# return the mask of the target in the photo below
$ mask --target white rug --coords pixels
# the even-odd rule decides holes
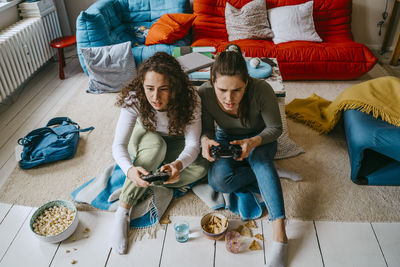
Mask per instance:
[[[400,187],[383,187],[361,186],[352,183],[350,179],[350,168],[345,137],[340,125],[329,135],[321,135],[304,125],[288,120],[288,125],[290,137],[297,143],[303,147],[306,152],[296,157],[276,161],[278,166],[299,173],[304,179],[300,182],[293,182],[286,180],[282,180],[287,218],[306,220],[355,221],[400,221]],[[116,94],[94,95],[85,93],[86,86],[78,89],[65,106],[61,108],[57,115],[66,116],[79,123],[82,127],[94,126],[95,130],[88,134],[82,133],[76,156],[72,160],[62,161],[37,168],[24,171],[18,168],[14,170],[0,191],[0,202],[4,202],[32,206],[37,206],[51,200],[61,198],[70,199],[69,194],[80,185],[103,171],[105,167],[112,163],[111,146],[115,127],[120,110],[114,105]],[[295,98],[305,98],[314,93],[326,98],[332,100],[345,88],[369,79],[387,75],[384,69],[378,65],[374,69],[360,79],[352,81],[328,81],[298,82],[292,81],[284,83],[287,93],[286,104]],[[171,215],[177,215],[198,216],[210,211],[194,194],[190,193],[180,199],[174,200],[166,212]]]

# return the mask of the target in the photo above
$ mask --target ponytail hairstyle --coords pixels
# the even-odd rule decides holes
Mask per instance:
[[[246,62],[242,54],[240,47],[234,44],[228,44],[225,51],[221,52],[216,58],[215,61],[211,67],[211,72],[210,79],[212,86],[213,86],[219,76],[240,76],[240,77],[244,83],[248,84],[250,78],[247,67]],[[244,94],[239,104],[238,112],[238,116],[242,125],[246,126],[249,121],[249,113],[250,107],[248,91],[246,86]]]
[[[168,82],[170,93],[167,108],[167,115],[169,119],[168,130],[170,136],[183,135],[187,125],[194,119],[194,111],[197,104],[197,92],[187,75],[182,69],[178,61],[172,56],[164,52],[158,52],[146,60],[139,66],[137,74],[131,82],[121,90],[116,105],[122,107],[136,107],[139,112],[139,116],[146,130],[155,131],[157,127],[155,116],[156,112],[147,99],[145,93],[143,84],[144,84],[145,75],[149,72],[153,71],[164,76]]]
[[[239,46],[235,44],[231,43],[232,44],[228,44],[225,49],[225,51],[231,51],[239,53],[241,55],[243,55],[241,50],[240,46]]]

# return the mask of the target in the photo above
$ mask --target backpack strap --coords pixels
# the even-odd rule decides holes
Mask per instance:
[[[86,132],[94,129],[96,129],[92,126],[84,129],[80,129],[77,131],[82,132]]]
[[[66,117],[57,117],[50,119],[47,124],[46,126],[48,126],[46,127],[59,124],[63,124],[61,123],[64,122],[64,121],[69,123],[70,124],[77,125],[78,129],[80,128],[78,124],[72,121],[70,118]]]
[[[92,126],[84,129],[79,129],[79,128],[77,129],[65,132],[62,134],[57,136],[64,137],[69,134],[74,133],[82,132],[86,132],[94,129],[94,127]]]
[[[83,129],[80,129],[80,125],[70,119],[71,118],[65,117],[55,117],[48,121],[47,125],[46,126],[48,127],[54,125],[62,124],[64,121],[70,124],[76,125],[77,129],[78,130],[75,130],[65,133],[66,134],[77,132],[86,132],[94,129],[94,126]]]

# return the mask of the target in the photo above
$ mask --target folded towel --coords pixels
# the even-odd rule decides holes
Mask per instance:
[[[333,101],[329,101],[315,94],[308,98],[304,99],[295,99],[286,106],[286,114],[297,121],[304,123],[320,133],[327,133],[333,129],[342,116],[343,111],[350,109],[355,109],[368,114],[372,113],[375,118],[379,117],[383,120],[395,126],[400,126],[400,79],[392,76],[386,76],[361,83],[350,87],[346,89]]]
[[[71,193],[73,200],[79,203],[86,203],[96,208],[111,211],[115,211],[119,205],[119,195],[126,177],[120,167],[116,164],[112,164],[101,174],[82,185]],[[141,229],[153,226],[159,223],[159,220],[166,210],[173,196],[173,190],[162,186],[150,186],[142,200],[132,209],[130,227],[136,229]]]

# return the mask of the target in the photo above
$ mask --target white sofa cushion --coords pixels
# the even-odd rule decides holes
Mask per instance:
[[[322,40],[315,30],[315,27],[313,19],[313,1],[310,1],[303,4],[279,7],[268,10],[268,14],[273,34],[274,34],[273,41],[276,44],[292,41],[305,41],[322,42]]]

